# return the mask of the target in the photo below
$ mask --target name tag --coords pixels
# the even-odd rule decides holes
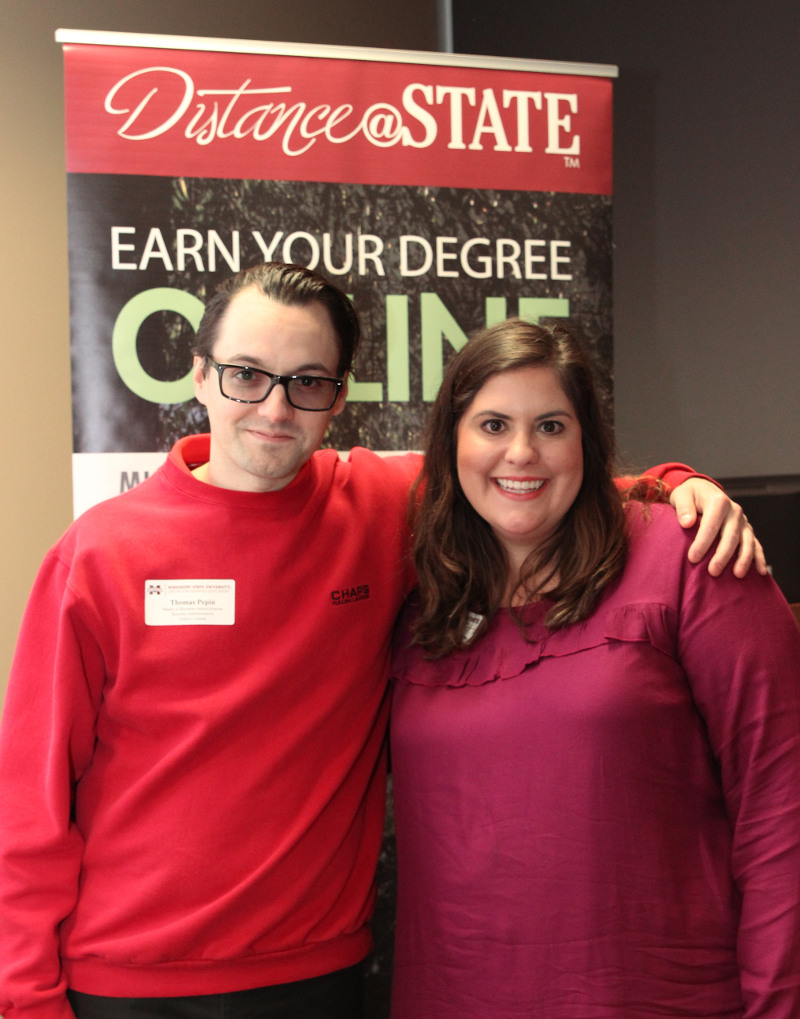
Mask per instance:
[[[213,580],[209,579],[184,579],[178,580],[150,579],[145,581],[145,624],[150,626],[203,625],[233,625],[235,621],[235,581],[230,579]]]
[[[463,637],[465,643],[469,642],[484,619],[483,615],[478,614],[470,611],[468,614]]]

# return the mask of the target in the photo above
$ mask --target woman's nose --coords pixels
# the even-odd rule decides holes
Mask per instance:
[[[534,442],[528,434],[523,432],[517,432],[510,440],[506,452],[506,458],[509,463],[520,464],[535,462],[538,458],[538,453]]]

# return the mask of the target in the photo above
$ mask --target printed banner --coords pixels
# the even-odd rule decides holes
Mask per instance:
[[[606,405],[611,409],[611,116],[613,68],[385,51],[61,32],[65,62],[72,355],[75,513],[138,482],[156,467],[177,437],[207,428],[205,410],[193,400],[190,353],[195,329],[217,282],[241,268],[271,258],[315,267],[351,294],[362,318],[364,337],[346,411],[333,421],[326,443],[343,451],[357,444],[384,451],[419,448],[426,415],[449,357],[475,329],[511,316],[568,318],[581,332],[601,374]]]
[[[344,451],[357,444],[384,451],[419,448],[428,408],[448,359],[473,330],[511,316],[568,318],[581,333],[596,364],[608,413],[612,399],[611,214],[611,113],[613,68],[398,52],[58,32],[65,59],[74,450],[74,513],[137,484],[155,470],[177,437],[208,428],[205,410],[193,398],[190,354],[195,330],[217,282],[235,271],[268,258],[316,267],[353,296],[365,333],[346,410],[332,421],[327,444]],[[387,1016],[394,901],[393,821],[389,799],[387,829],[378,872],[378,899],[373,925],[376,949],[368,968],[367,1007],[370,1016]],[[221,592],[212,622],[228,623],[226,593]],[[191,621],[153,618],[154,625]]]

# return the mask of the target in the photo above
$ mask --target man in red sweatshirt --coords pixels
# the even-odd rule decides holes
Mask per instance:
[[[346,461],[320,446],[330,419],[342,410],[360,329],[352,304],[342,292],[308,269],[271,263],[238,274],[212,299],[196,336],[195,395],[207,407],[211,433],[178,441],[163,467],[136,489],[94,507],[78,519],[45,558],[22,625],[0,733],[0,1010],[6,1019],[149,1016],[246,1016],[354,1019],[361,1014],[361,963],[369,951],[375,868],[383,827],[389,634],[413,578],[407,562],[406,505],[419,460],[412,455],[384,458],[356,449]],[[696,504],[705,517],[692,556],[701,557],[722,525],[714,572],[732,555],[743,529],[740,512],[710,483],[696,478],[677,496],[678,508],[692,520]],[[745,570],[757,546],[747,529],[735,570]],[[670,466],[659,471],[673,487],[688,476],[688,470]]]

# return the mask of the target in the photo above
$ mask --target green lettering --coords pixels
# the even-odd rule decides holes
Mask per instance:
[[[507,302],[505,297],[485,297],[485,319],[487,328],[498,324],[504,321],[508,318],[507,307]]]
[[[121,379],[130,390],[145,401],[160,404],[173,404],[185,402],[193,398],[194,394],[191,369],[183,378],[173,381],[158,380],[149,375],[142,366],[137,354],[137,340],[139,329],[147,317],[160,311],[172,311],[186,318],[196,331],[205,309],[203,302],[193,295],[170,288],[152,288],[136,295],[127,302],[118,315],[112,335],[112,350],[114,363]]]
[[[386,299],[388,400],[398,402],[408,402],[410,398],[410,357],[408,295],[388,295]]]
[[[436,293],[422,293],[420,298],[421,302],[421,340],[422,392],[423,400],[430,402],[435,399],[443,377],[443,342],[446,338],[455,350],[460,350],[467,342],[467,336]]]
[[[379,382],[359,382],[354,379],[351,372],[348,382],[348,391],[347,398],[349,402],[382,402],[383,398],[383,385]],[[353,301],[353,295],[348,293],[348,297]]]

